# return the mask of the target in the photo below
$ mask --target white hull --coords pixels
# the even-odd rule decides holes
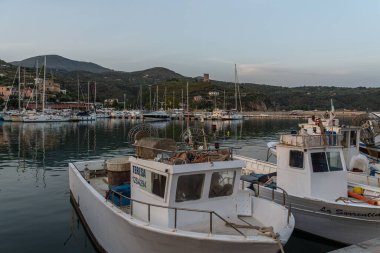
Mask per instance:
[[[143,114],[144,119],[145,118],[150,118],[166,120],[170,120],[170,115],[165,112],[161,111],[156,111],[154,112]]]
[[[347,244],[354,244],[375,238],[380,237],[380,208],[374,206],[365,208],[359,205],[355,206],[351,204],[346,204],[340,201],[335,203],[292,196],[288,196],[286,202],[290,201],[292,212],[296,220],[296,228],[303,231],[334,241]],[[259,195],[266,199],[272,199],[272,191],[271,189],[260,186]],[[275,200],[278,204],[283,202],[282,192],[275,191]]]
[[[74,204],[84,220],[87,228],[95,241],[97,246],[102,252],[115,253],[129,252],[140,253],[154,252],[171,253],[186,253],[203,252],[212,253],[235,252],[243,253],[245,252],[266,253],[279,251],[279,247],[278,243],[268,239],[263,239],[260,241],[250,239],[250,237],[218,235],[186,231],[154,225],[131,216],[113,205],[88,184],[76,169],[70,165],[69,169],[70,189]],[[281,237],[286,237],[285,242],[287,241],[294,225],[294,220],[291,216],[289,228],[281,232]],[[278,219],[278,214],[275,213],[273,218]],[[272,206],[265,206],[271,209]],[[285,231],[286,236],[282,235]]]
[[[22,121],[25,122],[31,123],[44,122],[65,122],[70,121],[70,118],[57,115],[35,115],[31,116],[24,116]]]
[[[231,115],[224,115],[220,118],[223,120],[243,120],[243,115],[239,114],[233,114]]]
[[[80,121],[95,121],[97,117],[94,115],[90,115],[88,116],[76,116],[76,119]]]

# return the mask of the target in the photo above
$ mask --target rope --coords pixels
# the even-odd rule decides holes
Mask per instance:
[[[268,227],[263,227],[252,225],[247,222],[243,220],[243,221],[247,223],[247,225],[242,224],[230,223],[231,222],[226,223],[226,226],[230,226],[231,227],[233,226],[237,228],[249,229],[253,229],[256,230],[262,235],[270,237],[276,241],[276,243],[278,243],[281,253],[284,253],[284,250],[282,245],[279,239],[279,234],[274,232],[274,230],[272,226]]]

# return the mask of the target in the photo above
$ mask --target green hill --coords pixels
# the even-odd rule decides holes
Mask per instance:
[[[111,70],[90,62],[77,61],[65,58],[61,56],[57,55],[46,55],[47,67],[52,70],[59,71],[68,71],[66,72],[75,71],[86,71],[94,73],[99,73],[111,71]],[[42,66],[44,62],[44,56],[37,56],[29,58],[20,61],[9,62],[11,64],[17,66],[32,68],[35,68],[37,61],[38,61],[39,66]]]
[[[235,108],[234,91],[234,83],[213,80],[209,83],[204,83],[198,78],[185,77],[166,68],[158,67],[135,72],[109,71],[94,72],[81,70],[67,71],[71,68],[65,65],[65,70],[49,69],[46,75],[61,84],[61,89],[67,89],[67,95],[58,97],[58,101],[76,101],[78,94],[78,79],[80,84],[80,97],[87,100],[87,83],[91,83],[90,101],[93,101],[94,87],[95,81],[97,89],[97,101],[101,102],[108,98],[116,98],[123,102],[125,93],[127,107],[138,107],[140,103],[140,86],[142,90],[143,106],[149,109],[151,100],[153,104],[156,99],[157,84],[159,88],[158,101],[163,102],[166,88],[166,103],[168,107],[176,107],[182,102],[182,92],[184,96],[186,102],[186,83],[189,82],[189,93],[191,108],[205,109],[212,110],[216,101],[216,106],[221,108],[226,104],[226,109]],[[340,109],[380,111],[380,88],[368,88],[364,87],[350,88],[318,86],[286,87],[247,83],[239,84],[243,110],[248,111],[257,110],[261,111],[288,110],[327,110],[330,106],[330,98],[334,101],[335,108]],[[0,60],[0,85],[11,85],[15,77],[17,67]],[[36,73],[34,68],[26,68],[25,75],[22,69],[21,79],[26,78],[26,82],[32,83]],[[218,91],[219,95],[213,98],[209,95],[209,91]],[[201,96],[203,100],[195,101],[193,96]],[[42,68],[39,75],[42,76]]]

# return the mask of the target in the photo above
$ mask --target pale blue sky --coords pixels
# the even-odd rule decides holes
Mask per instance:
[[[0,59],[7,61],[21,60],[35,55],[56,54],[75,60],[90,61],[115,70],[130,71],[140,70],[158,66],[166,67],[186,76],[197,76],[209,72],[212,79],[230,81],[234,79],[234,63],[238,64],[239,80],[243,82],[251,82],[285,86],[315,85],[348,86],[365,86],[380,87],[380,1],[372,0],[250,0],[212,0],[150,0],[107,0],[0,0]]]

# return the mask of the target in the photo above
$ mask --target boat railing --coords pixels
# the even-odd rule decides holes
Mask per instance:
[[[289,202],[288,197],[288,193],[283,188],[276,186],[277,187],[272,187],[271,195],[271,199],[274,203],[275,201],[275,190],[278,189],[282,191],[282,205],[287,208],[288,212],[287,219],[287,223],[288,225],[290,220],[292,207],[290,200]],[[260,197],[260,183],[258,182],[252,182],[252,184],[256,184],[257,186],[257,191],[255,191],[255,195],[256,197]],[[287,202],[288,200],[288,204],[287,206]]]
[[[204,162],[208,162],[228,160],[232,160],[233,156],[232,147],[222,148],[215,148],[207,147],[206,149],[200,148],[202,149],[189,149],[177,150],[173,151],[164,149],[143,146],[134,144],[133,146],[140,148],[151,150],[157,153],[154,160],[165,163],[174,165],[175,164],[197,163]],[[140,154],[136,156],[144,159]]]
[[[276,164],[260,160],[242,156],[235,156],[236,159],[242,160],[246,162],[246,166],[242,169],[242,174],[247,175],[253,172],[255,172],[267,174],[272,173],[277,171],[277,167]]]
[[[280,140],[280,144],[283,144],[293,146],[308,148],[312,147],[333,146],[341,146],[342,141],[343,139],[343,135],[339,134],[323,134],[319,135],[281,135]]]
[[[178,211],[184,211],[200,213],[208,213],[209,215],[209,233],[212,234],[213,232],[213,216],[215,216],[222,220],[225,224],[233,229],[242,236],[246,238],[247,236],[232,223],[229,222],[215,211],[195,209],[187,208],[173,207],[154,204],[138,200],[126,196],[118,192],[111,190],[110,189],[109,194],[112,194],[111,198],[113,205],[115,202],[114,203],[115,198],[118,198],[120,206],[123,203],[123,201],[122,203],[123,198],[129,200],[130,202],[129,207],[130,205],[130,215],[133,216],[133,203],[138,203],[147,206],[148,210],[147,211],[147,217],[149,224],[151,221],[151,207],[155,207],[162,208],[170,210],[174,210],[174,228],[176,231],[177,227],[178,215]]]

